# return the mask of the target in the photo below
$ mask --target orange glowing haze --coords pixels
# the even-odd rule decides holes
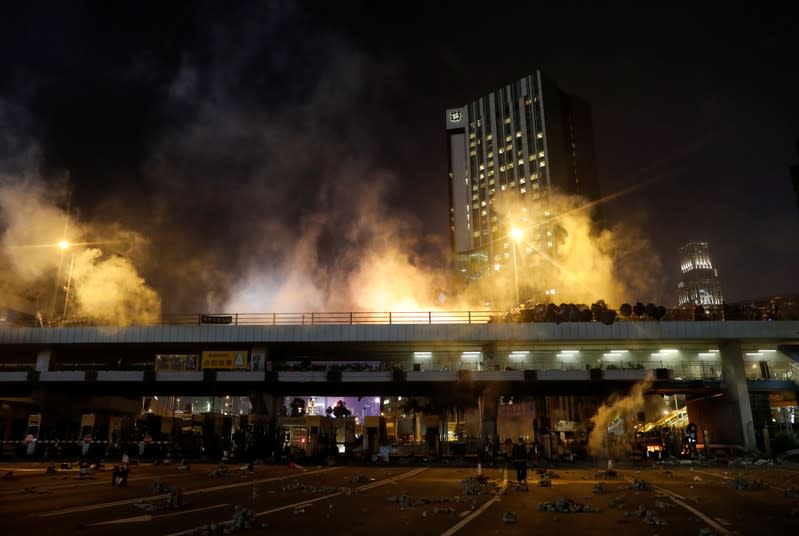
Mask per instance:
[[[205,289],[208,311],[242,312],[504,310],[512,305],[513,270],[505,269],[470,284],[455,284],[447,269],[431,266],[425,259],[412,253],[420,240],[436,243],[443,256],[448,248],[433,237],[420,236],[418,223],[409,214],[391,209],[385,201],[393,180],[381,177],[357,186],[361,194],[356,200],[349,194],[357,180],[339,185],[341,198],[349,202],[346,213],[327,212],[303,222],[300,232],[292,232],[273,223],[268,239],[273,246],[276,241],[287,253],[278,264],[268,264],[258,244],[253,244],[251,258],[236,266],[237,277],[224,289]],[[123,325],[154,322],[161,313],[161,298],[142,271],[141,263],[149,259],[148,241],[142,234],[113,223],[91,223],[69,218],[58,202],[63,198],[35,180],[5,177],[0,184],[0,213],[2,217],[1,254],[7,281],[17,281],[22,286],[38,288],[37,308],[60,312],[52,281],[63,281],[70,289],[69,311],[72,316],[90,316],[108,323]],[[593,235],[590,219],[579,198],[551,198],[550,210],[564,231],[557,259],[544,253],[535,267],[519,256],[518,277],[520,287],[534,290],[544,268],[558,292],[551,301],[585,303],[603,299],[611,306],[638,299],[659,275],[659,267],[640,231],[620,227]],[[535,214],[525,214],[511,201],[504,199],[498,201],[502,216],[516,217],[522,234],[516,246],[528,254],[534,249],[532,240],[540,223]],[[340,228],[345,245],[321,262],[320,255],[331,227]],[[109,240],[89,245],[81,240],[99,236]],[[638,270],[640,258],[647,258],[648,269]],[[57,247],[62,239],[71,242],[67,249]],[[538,301],[534,295],[522,295],[520,299]]]

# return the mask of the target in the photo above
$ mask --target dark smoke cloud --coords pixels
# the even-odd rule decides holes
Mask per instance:
[[[162,246],[149,271],[163,282],[159,287],[174,289],[162,294],[169,308],[249,311],[342,309],[400,306],[417,307],[433,302],[435,287],[444,284],[416,252],[423,247],[444,254],[440,239],[420,234],[420,224],[412,214],[391,204],[392,195],[412,181],[376,165],[371,157],[381,149],[374,135],[391,128],[391,120],[381,102],[380,89],[397,77],[398,67],[381,63],[332,34],[303,34],[303,21],[289,9],[278,9],[271,20],[254,19],[241,28],[224,25],[215,27],[207,53],[188,52],[167,93],[169,104],[182,114],[179,128],[163,133],[147,167],[147,188],[153,195],[152,210],[140,219]],[[289,45],[280,42],[289,28],[301,33]]]
[[[420,207],[437,206],[417,192],[432,190],[420,184],[440,162],[445,144],[414,156],[419,175],[396,170],[410,168],[407,162],[385,165],[400,152],[393,146],[419,133],[396,106],[409,65],[366,49],[309,21],[308,13],[291,1],[219,10],[213,4],[203,7],[180,28],[163,34],[170,37],[169,49],[158,54],[141,48],[121,61],[93,49],[92,63],[99,68],[114,59],[106,74],[126,89],[118,100],[100,95],[96,99],[111,110],[105,138],[128,139],[126,129],[135,130],[134,143],[118,156],[98,149],[81,169],[55,169],[63,184],[57,187],[52,169],[42,172],[17,141],[5,151],[19,155],[13,188],[22,188],[26,174],[36,178],[37,220],[62,218],[72,191],[72,222],[86,225],[85,240],[114,242],[96,246],[101,254],[85,253],[92,265],[117,257],[109,269],[127,265],[133,292],[118,296],[126,315],[150,317],[161,303],[164,312],[436,309],[439,289],[450,287],[446,273],[446,236],[428,234],[417,215]],[[580,302],[622,299],[641,277],[634,264],[620,263],[627,234],[616,230],[592,246],[585,217],[576,214],[567,220],[575,263],[562,266],[564,299]],[[112,318],[118,316],[114,305],[75,294],[78,310],[101,309]],[[473,308],[485,305],[485,297],[463,291],[464,300],[445,307]],[[94,281],[100,288],[116,280],[110,277],[77,279],[81,282]],[[149,112],[131,124],[131,115],[141,108]],[[645,241],[639,240],[630,251],[645,250]],[[446,208],[430,217],[446,221]],[[47,270],[64,271],[63,261]],[[8,235],[9,243],[29,240]],[[439,194],[446,199],[445,177]],[[629,277],[618,278],[629,267]]]

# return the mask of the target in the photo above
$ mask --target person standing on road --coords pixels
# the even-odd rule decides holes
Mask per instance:
[[[511,453],[512,461],[514,468],[516,469],[518,485],[521,487],[526,486],[527,472],[527,451],[523,437],[519,437],[518,442],[513,445]]]
[[[120,466],[115,466],[112,472],[112,485],[116,487],[125,487],[127,483],[128,476],[129,470],[129,456],[126,451],[122,457],[122,462]]]

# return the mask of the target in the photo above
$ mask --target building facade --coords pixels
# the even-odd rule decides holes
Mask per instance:
[[[723,305],[724,300],[721,285],[717,270],[712,264],[708,242],[688,242],[680,248],[681,276],[678,283],[678,306],[685,306],[696,305],[709,306]]]
[[[555,192],[580,196],[589,202],[599,199],[590,108],[583,100],[566,93],[537,71],[465,105],[446,110],[445,120],[448,137],[449,176],[450,240],[456,270],[465,277],[475,279],[493,270],[499,270],[516,262],[520,270],[545,269],[545,257],[556,258],[559,232],[552,197]],[[545,277],[525,278],[540,281],[545,288]],[[598,222],[598,209],[594,206],[594,220]],[[517,239],[523,231],[524,241]]]

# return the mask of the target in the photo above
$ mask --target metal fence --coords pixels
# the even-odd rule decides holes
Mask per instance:
[[[385,312],[356,311],[349,312],[270,313],[194,314],[166,314],[161,319],[161,325],[187,325],[210,324],[239,326],[268,325],[280,326],[285,325],[381,325],[404,324],[483,324],[503,318],[503,313],[499,311],[407,311]]]

